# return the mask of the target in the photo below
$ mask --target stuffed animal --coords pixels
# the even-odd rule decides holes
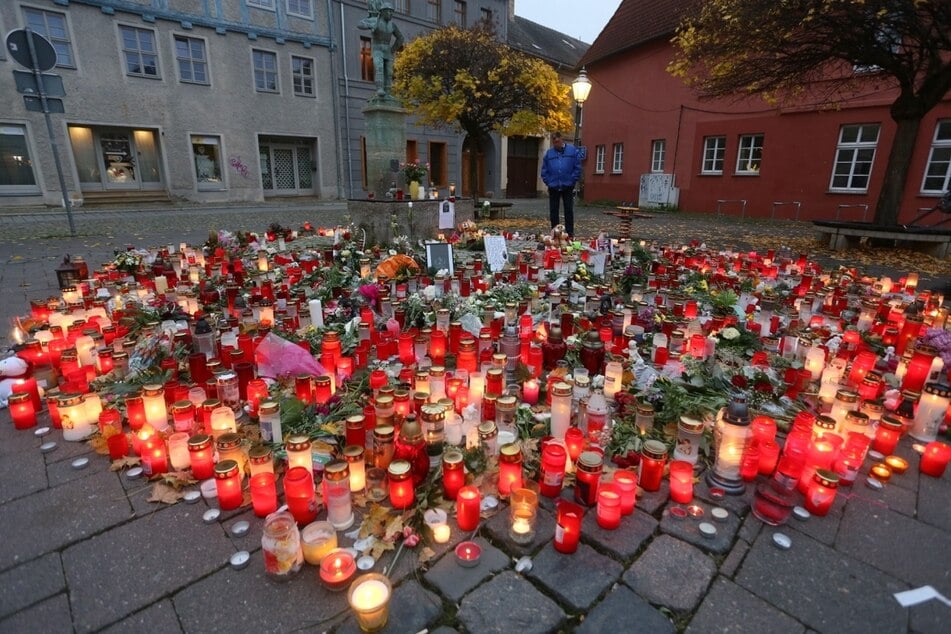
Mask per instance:
[[[11,356],[4,359],[0,360],[0,409],[7,407],[9,397],[12,392],[13,386],[18,379],[29,377],[29,364],[22,359],[16,356]]]

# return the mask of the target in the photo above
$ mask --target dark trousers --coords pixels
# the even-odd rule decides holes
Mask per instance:
[[[553,229],[559,222],[559,201],[563,202],[565,221],[564,223],[566,232],[573,237],[574,233],[573,208],[573,187],[561,187],[559,188],[549,188],[549,206],[551,226]]]

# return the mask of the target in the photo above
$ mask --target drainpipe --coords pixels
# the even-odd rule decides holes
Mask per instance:
[[[354,198],[353,187],[353,172],[350,121],[350,88],[349,77],[347,67],[347,53],[344,8],[342,1],[340,1],[341,42],[343,79],[344,83],[344,117],[346,154],[345,158],[347,167],[347,198]]]
[[[342,179],[343,177],[339,160],[342,150],[342,144],[340,135],[339,116],[339,98],[337,80],[337,71],[335,61],[336,54],[340,52],[334,41],[333,20],[331,0],[326,0],[326,4],[328,23],[328,35],[330,39],[330,52],[332,87],[332,105],[336,151],[335,154],[338,158],[336,162],[336,176],[337,198],[345,198]]]

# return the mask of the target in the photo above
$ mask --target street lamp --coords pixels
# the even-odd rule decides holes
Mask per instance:
[[[580,136],[582,121],[582,108],[590,93],[591,89],[591,83],[587,76],[585,68],[581,68],[578,76],[572,83],[572,93],[576,103],[575,120],[574,143],[576,147],[580,144]]]

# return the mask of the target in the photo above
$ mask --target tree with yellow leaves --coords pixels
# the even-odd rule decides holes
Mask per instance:
[[[951,0],[707,0],[682,22],[673,41],[680,51],[668,70],[697,89],[703,97],[725,97],[758,94],[776,102],[795,97],[807,89],[818,105],[835,106],[871,81],[899,89],[898,96],[889,108],[897,129],[888,158],[884,181],[876,206],[875,223],[895,226],[921,121],[951,90]]]
[[[459,130],[467,135],[467,146],[475,153],[482,149],[484,141],[491,132],[526,135],[541,134],[548,130],[566,129],[571,125],[569,87],[561,82],[555,70],[548,64],[517,51],[498,41],[485,24],[468,29],[451,26],[433,31],[410,42],[398,57],[395,66],[393,92],[413,113],[422,125]],[[477,163],[473,159],[469,164],[469,183],[477,183]]]

